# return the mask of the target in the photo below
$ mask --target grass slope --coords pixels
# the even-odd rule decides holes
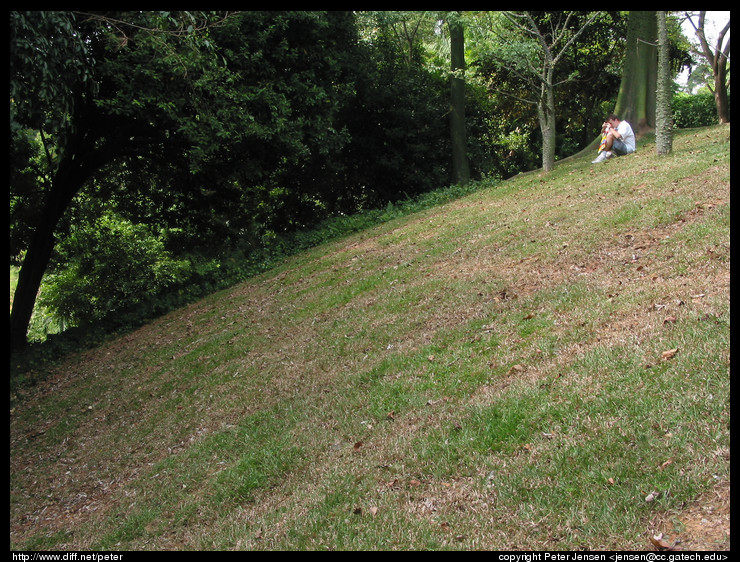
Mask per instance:
[[[10,542],[17,549],[651,549],[654,534],[685,549],[729,548],[730,160],[729,126],[678,132],[671,155],[659,158],[647,141],[636,154],[593,167],[586,158],[565,162],[549,174],[530,173],[449,203],[305,252],[266,274],[173,313],[107,345],[71,358],[36,385],[17,390],[10,425]]]

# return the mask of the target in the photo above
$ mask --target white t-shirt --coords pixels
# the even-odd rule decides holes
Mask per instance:
[[[626,121],[620,121],[620,122],[616,129],[621,136],[621,140],[628,148],[632,152],[636,151],[635,136],[630,124]]]

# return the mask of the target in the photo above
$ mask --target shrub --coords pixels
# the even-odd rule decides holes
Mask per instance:
[[[678,93],[673,97],[672,104],[673,119],[675,128],[693,128],[707,126],[716,125],[718,121],[717,111],[713,94],[709,93],[691,94]]]
[[[39,303],[68,324],[75,325],[101,319],[112,312],[126,308],[177,283],[190,275],[191,266],[190,261],[176,259],[165,249],[163,240],[151,233],[146,226],[133,223],[106,213],[92,225],[81,228],[70,234],[59,247],[60,261],[64,266],[58,268],[45,279]]]

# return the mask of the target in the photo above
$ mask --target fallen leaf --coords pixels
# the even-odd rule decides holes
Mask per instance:
[[[526,369],[521,365],[517,364],[513,366],[509,370],[508,374],[510,375],[523,372]]]
[[[674,348],[674,349],[662,352],[662,359],[665,360],[671,359],[677,354],[678,350],[678,348]]]
[[[364,442],[361,441],[359,441],[355,443],[353,449],[354,447],[354,451],[359,451]]]
[[[379,509],[375,506],[373,506],[369,508],[370,513],[374,516],[377,514],[378,510]]]
[[[661,471],[665,469],[668,466],[673,463],[673,461],[672,459],[668,459],[668,460],[662,463],[660,467],[660,469]]]

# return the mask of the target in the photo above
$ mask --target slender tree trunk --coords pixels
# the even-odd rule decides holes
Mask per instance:
[[[630,123],[636,135],[640,136],[654,129],[656,109],[655,93],[657,88],[657,20],[655,11],[631,11],[629,15],[626,52],[622,80],[615,111],[619,118]]]
[[[462,74],[465,68],[464,49],[464,30],[462,24],[454,14],[449,23],[451,50],[451,101],[450,124],[452,151],[453,183],[460,184],[467,184],[470,179],[470,172],[467,154],[467,140],[465,118],[465,82]]]
[[[671,153],[672,147],[672,125],[671,100],[672,94],[671,90],[670,61],[668,37],[666,25],[666,11],[656,11],[658,34],[658,78],[656,96],[656,152],[660,155]]]
[[[542,163],[543,171],[548,172],[553,169],[555,160],[556,142],[556,124],[555,105],[554,88],[552,84],[552,70],[550,70],[541,87],[541,93],[537,108],[538,119],[542,136]]]

